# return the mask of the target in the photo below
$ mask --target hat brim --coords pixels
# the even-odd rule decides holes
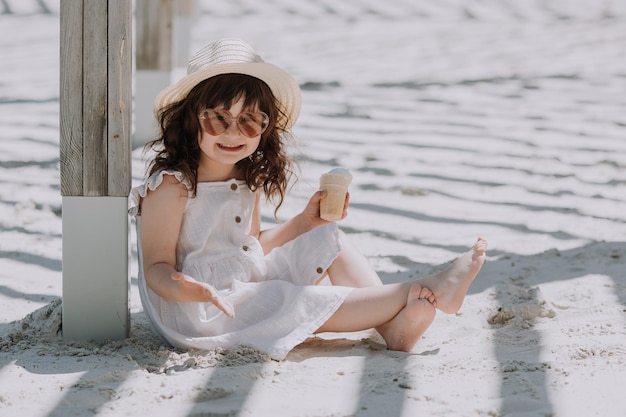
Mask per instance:
[[[277,99],[283,113],[287,116],[287,120],[279,120],[278,123],[286,130],[292,127],[300,114],[301,106],[301,94],[299,86],[295,79],[278,67],[272,64],[263,62],[261,63],[245,63],[219,64],[199,70],[187,75],[174,84],[166,88],[157,95],[154,104],[154,112],[157,117],[161,109],[184,99],[194,87],[203,81],[217,75],[233,73],[253,76],[265,82],[270,88]]]

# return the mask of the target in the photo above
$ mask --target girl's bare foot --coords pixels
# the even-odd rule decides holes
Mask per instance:
[[[479,237],[471,249],[453,262],[449,267],[435,275],[418,280],[419,284],[431,290],[435,297],[435,304],[437,308],[446,313],[454,313],[459,310],[463,302],[469,286],[478,273],[484,263],[487,246],[487,242],[484,238]]]
[[[406,306],[390,321],[377,329],[386,341],[387,348],[391,350],[409,352],[428,328],[434,319],[435,315],[435,309],[432,303],[434,296],[431,291],[417,284],[413,284],[409,291]]]

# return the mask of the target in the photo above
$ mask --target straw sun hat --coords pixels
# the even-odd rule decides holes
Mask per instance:
[[[184,99],[193,88],[201,82],[211,77],[222,74],[233,73],[250,75],[263,81],[268,85],[279,102],[281,109],[288,117],[288,121],[284,128],[288,129],[293,126],[300,112],[301,106],[301,94],[298,84],[293,77],[273,64],[267,63],[246,43],[238,39],[228,38],[217,40],[206,46],[191,57],[188,64],[187,75],[174,84],[161,91],[155,100],[154,107],[155,115],[166,106]]]

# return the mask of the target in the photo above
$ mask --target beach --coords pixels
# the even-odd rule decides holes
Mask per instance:
[[[271,205],[263,206],[263,227],[269,227],[300,212],[319,184],[319,175],[337,166],[351,170],[349,217],[338,223],[386,283],[404,282],[438,272],[469,248],[479,235],[489,240],[487,260],[457,314],[440,313],[411,353],[389,351],[375,331],[313,336],[278,362],[252,349],[185,351],[168,346],[153,330],[138,298],[136,237],[131,226],[131,337],[120,341],[78,342],[62,338],[62,211],[59,172],[59,0],[10,0],[0,3],[0,375],[0,416],[64,417],[75,416],[326,416],[559,416],[626,416],[626,165],[626,2],[605,0],[518,1],[472,0],[374,2],[370,0],[333,1],[243,0],[235,2],[199,1],[191,29],[191,53],[220,36],[247,40],[264,59],[289,71],[302,88],[303,109],[293,132],[297,142],[290,150],[299,162],[299,178],[275,218]],[[142,183],[147,155],[139,148],[133,150],[133,186]]]

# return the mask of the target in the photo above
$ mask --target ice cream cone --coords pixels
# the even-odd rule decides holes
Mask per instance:
[[[352,180],[352,176],[347,169],[335,169],[327,173],[322,175],[320,179],[320,189],[327,191],[327,195],[320,203],[320,217],[325,220],[330,221],[334,221],[341,220],[344,208],[346,195],[348,187]]]

